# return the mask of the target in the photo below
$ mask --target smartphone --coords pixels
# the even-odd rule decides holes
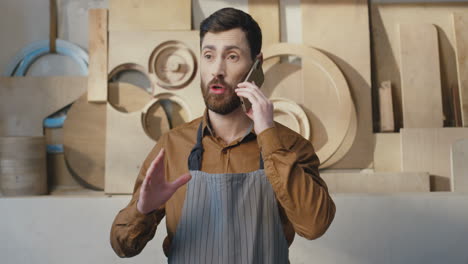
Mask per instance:
[[[253,64],[248,73],[244,81],[245,82],[255,82],[255,85],[259,87],[259,89],[262,85],[264,81],[264,75],[262,67],[259,59],[256,59]],[[241,97],[240,97],[241,102],[244,112],[248,112],[251,108],[251,103],[247,98]]]

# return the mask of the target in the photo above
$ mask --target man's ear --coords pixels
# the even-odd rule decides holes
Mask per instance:
[[[259,59],[260,63],[260,67],[263,63],[263,54],[261,51],[256,57],[256,59]]]

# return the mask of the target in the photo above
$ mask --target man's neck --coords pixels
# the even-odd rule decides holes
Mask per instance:
[[[252,122],[250,118],[243,112],[242,107],[238,107],[237,109],[230,113],[226,115],[221,115],[209,110],[208,111],[209,118],[211,127],[215,134],[228,144],[232,142],[242,136],[246,134],[248,129],[252,127]]]

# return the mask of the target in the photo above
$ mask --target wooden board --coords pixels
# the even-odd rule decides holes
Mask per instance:
[[[391,82],[386,81],[381,84],[379,88],[379,96],[380,130],[382,132],[392,132],[395,130],[393,110],[393,106],[392,93]]]
[[[302,60],[302,70],[297,66],[286,63],[280,63],[266,69],[265,76],[265,82],[262,89],[267,96],[272,97],[281,97],[290,99],[301,105],[308,117],[312,125],[312,136],[311,140],[322,163],[321,167],[329,166],[333,163],[325,164],[324,162],[331,158],[341,145],[346,136],[353,115],[355,115],[354,106],[346,80],[334,62],[318,50],[302,45],[282,43],[268,47],[264,51],[264,56],[266,61],[276,56],[285,55],[301,56]],[[306,69],[310,69],[306,78],[303,73]],[[333,111],[329,109],[330,105],[334,105]],[[290,87],[298,87],[293,90]]]
[[[154,30],[191,30],[191,0],[186,0],[109,0],[109,31],[115,31],[122,30],[126,31],[145,30],[149,31]]]
[[[111,89],[109,99],[113,98],[112,103],[107,104],[106,108],[107,118],[106,126],[105,159],[105,192],[109,193],[128,194],[132,193],[135,180],[139,172],[140,167],[145,158],[156,142],[153,138],[158,139],[162,133],[169,131],[169,123],[166,115],[162,107],[158,107],[152,111],[144,115],[157,99],[152,99],[151,95],[141,88],[127,83],[116,83],[108,85]],[[115,94],[121,95],[115,97],[113,90],[117,90]],[[145,132],[146,125],[151,125]],[[141,108],[142,102],[146,104]]]
[[[399,133],[374,133],[375,138],[374,161],[374,168],[375,172],[401,172],[401,139]]]
[[[42,135],[37,137],[0,137],[0,190],[4,195],[11,196],[38,195],[47,194],[48,190],[47,185],[46,154],[45,138]]]
[[[105,193],[112,194],[131,194],[142,163],[155,144],[155,141],[148,137],[144,131],[141,122],[141,112],[125,113],[120,112],[115,109],[109,104],[107,104],[106,146],[105,169]]]
[[[87,77],[0,77],[0,136],[43,136],[43,120],[48,116],[68,105],[80,97],[87,89]]]
[[[392,193],[415,192],[430,192],[429,175],[427,172],[416,172],[384,173],[342,173],[322,173],[321,176],[326,182],[330,192],[335,193]]]
[[[468,128],[428,128],[414,129],[402,129],[400,132],[401,136],[402,158],[402,170],[406,172],[421,171],[426,171],[430,173],[431,177],[431,191],[451,191],[451,190],[450,151],[453,142],[461,139],[468,138]]]
[[[107,9],[89,9],[89,42],[88,46],[89,56],[88,92],[88,101],[93,102],[107,102],[107,74],[108,72],[107,67],[108,63],[107,59],[108,53],[108,35],[107,28],[108,16]]]
[[[464,3],[445,2],[442,4],[430,3],[422,4],[394,3],[390,4],[385,1],[372,1],[370,10],[371,18],[373,65],[374,69],[373,80],[373,87],[377,87],[381,82],[389,80],[392,84],[395,116],[395,125],[397,129],[403,127],[402,108],[401,104],[402,100],[401,89],[399,52],[399,38],[398,25],[404,23],[424,23],[436,25],[439,35],[438,41],[440,59],[442,88],[444,115],[446,119],[445,126],[453,126],[455,117],[451,107],[454,96],[451,94],[458,89],[458,84],[455,49],[456,45],[453,30],[453,21],[451,18],[453,12],[468,12],[468,5]]]
[[[71,174],[85,187],[100,190],[104,189],[105,150],[106,122],[106,104],[88,102],[86,92],[74,103],[68,112],[64,125],[64,157]]]
[[[353,1],[349,0],[338,1],[320,0],[301,0],[302,20],[302,29],[303,43],[319,49],[327,55],[336,63],[343,73],[349,85],[358,115],[358,124],[356,137],[349,151],[341,160],[331,167],[335,168],[366,168],[372,163],[373,149],[372,123],[370,63],[370,39],[369,34],[368,1],[364,0]]]
[[[443,127],[444,121],[442,105],[442,96],[439,53],[437,31],[434,25],[428,24],[401,24],[399,28],[400,32],[400,50],[401,72],[402,101],[403,105],[403,124],[404,128],[430,128]]]
[[[452,187],[453,191],[460,192],[468,192],[468,139],[464,139],[456,141],[452,144],[451,153],[451,168],[453,182],[452,180]]]
[[[182,88],[174,89],[169,89],[161,85],[154,69],[154,65],[150,63],[155,54],[159,54],[165,51],[169,44],[185,47],[191,55],[195,66],[198,65],[199,57],[199,37],[197,31],[158,32],[154,31],[150,32],[137,31],[133,32],[122,32],[111,32],[109,40],[109,70],[114,73],[113,69],[123,65],[134,65],[136,69],[140,69],[144,74],[148,74],[153,87],[153,95],[156,96],[169,93],[180,97],[188,107],[189,115],[194,118],[202,115],[205,108],[204,101],[200,89],[200,79],[198,71],[198,67],[194,68],[194,71],[186,74],[193,74],[193,77]]]
[[[459,95],[460,99],[461,112],[462,124],[464,127],[468,127],[468,13],[453,13],[453,28],[455,39],[456,46],[455,46],[457,66]]]

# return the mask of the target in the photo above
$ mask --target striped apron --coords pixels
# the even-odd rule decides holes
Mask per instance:
[[[168,260],[170,264],[204,264],[208,263],[237,264],[241,263],[250,264],[283,264],[288,263],[288,245],[283,232],[276,199],[272,188],[263,170],[263,161],[260,156],[260,169],[249,173],[212,174],[200,171],[203,153],[202,138],[202,124],[197,133],[197,142],[190,154],[188,164],[192,177],[187,186],[187,190],[182,213],[171,247]]]

